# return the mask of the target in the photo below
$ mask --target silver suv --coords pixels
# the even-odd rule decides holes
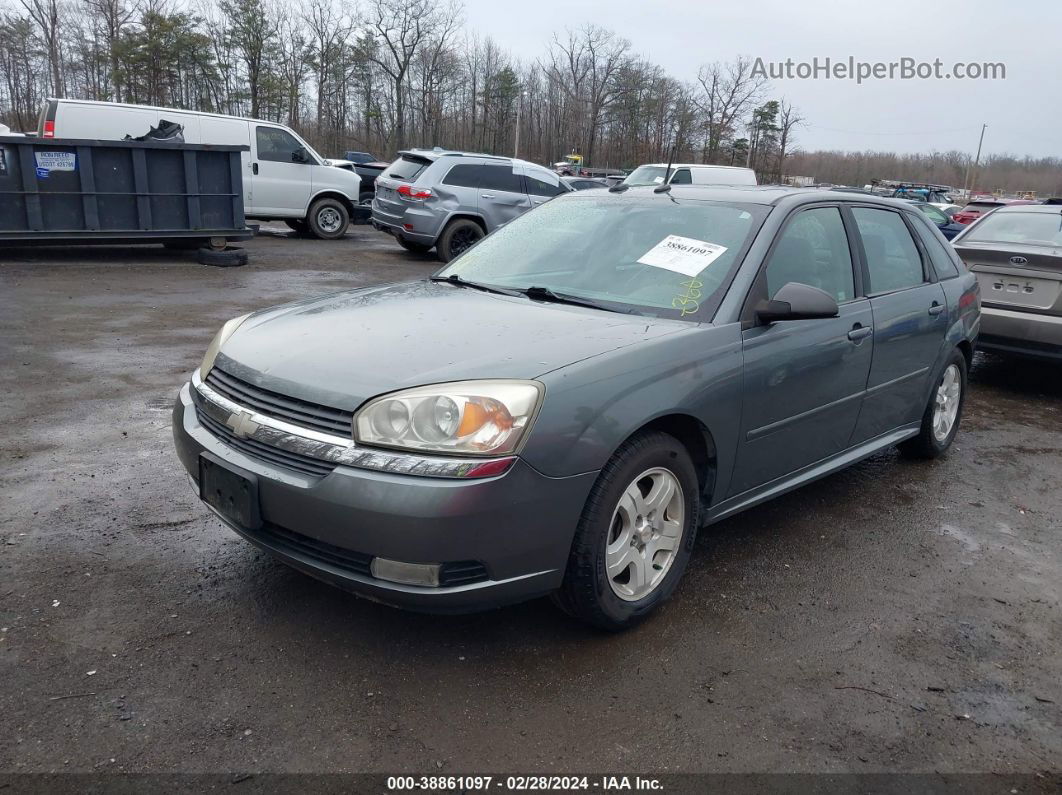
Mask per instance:
[[[529,162],[506,157],[441,150],[404,150],[376,181],[376,192],[372,207],[372,225],[391,234],[409,251],[426,252],[435,247],[440,260],[447,262],[468,248],[494,229],[555,196],[571,191],[554,172]]]

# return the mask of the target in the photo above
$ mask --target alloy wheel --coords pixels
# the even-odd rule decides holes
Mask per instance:
[[[682,540],[685,516],[685,502],[682,488],[675,474],[665,468],[653,468],[644,472],[634,479],[624,491],[614,512],[606,542],[606,574],[613,592],[624,601],[636,601],[644,598],[657,588],[666,576],[677,556]]]
[[[950,364],[946,369],[936,391],[932,423],[933,437],[939,442],[943,442],[947,439],[953,428],[958,414],[961,394],[961,375],[957,364]]]

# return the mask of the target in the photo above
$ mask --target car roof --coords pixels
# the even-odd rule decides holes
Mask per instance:
[[[446,150],[439,148],[429,149],[413,148],[397,152],[400,156],[408,154],[425,159],[434,161],[442,157],[469,157],[482,158],[507,162],[513,161],[510,157],[482,153],[470,152],[455,150]]]
[[[680,168],[701,168],[722,169],[747,171],[752,169],[746,167],[725,165],[720,165],[697,163],[647,163],[638,167],[654,167],[665,168],[669,166],[673,169]]]
[[[1032,204],[1010,204],[1001,206],[993,212],[1004,213],[1012,213],[1029,212],[1059,215],[1062,211],[1062,206],[1031,203]]]
[[[673,196],[708,201],[771,205],[783,203],[797,204],[819,202],[847,202],[863,204],[874,204],[895,208],[911,208],[910,202],[902,200],[859,193],[846,194],[842,191],[826,191],[814,188],[804,188],[774,185],[727,186],[672,184],[668,193]],[[612,195],[649,196],[658,195],[654,186],[637,186],[620,192],[612,191]]]

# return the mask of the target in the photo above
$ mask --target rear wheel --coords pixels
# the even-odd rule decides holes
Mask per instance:
[[[324,198],[315,202],[311,207],[306,221],[312,234],[319,239],[339,239],[345,234],[350,219],[348,210],[343,203],[335,199]]]
[[[554,599],[565,611],[586,622],[611,631],[623,630],[639,622],[671,595],[684,571],[692,550],[698,525],[698,481],[692,461],[684,446],[675,438],[662,432],[648,432],[636,436],[623,445],[603,469],[591,491],[578,525],[562,586]]]
[[[952,443],[959,428],[967,383],[967,366],[965,357],[960,350],[955,350],[948,359],[933,391],[923,416],[919,435],[898,445],[902,452],[910,457],[930,459],[942,455]]]
[[[448,262],[472,246],[485,236],[485,231],[478,223],[469,219],[458,219],[451,222],[440,236],[436,248],[440,260]]]

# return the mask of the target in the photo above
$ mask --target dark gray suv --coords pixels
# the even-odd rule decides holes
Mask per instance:
[[[448,262],[499,226],[556,196],[571,190],[554,172],[538,165],[512,158],[435,149],[403,151],[376,181],[376,194],[372,206],[372,224],[377,228],[392,233],[403,247],[411,251],[426,252],[435,247],[440,260]]]
[[[552,593],[565,610],[599,626],[617,630],[637,622],[676,589],[701,528],[898,444],[913,456],[936,457],[949,447],[959,427],[969,364],[980,321],[978,284],[934,226],[908,202],[795,188],[619,187],[564,195],[500,228],[426,281],[358,289],[256,312],[225,324],[177,400],[172,421],[177,450],[202,499],[231,529],[297,569],[389,604],[446,612],[478,609]]]

